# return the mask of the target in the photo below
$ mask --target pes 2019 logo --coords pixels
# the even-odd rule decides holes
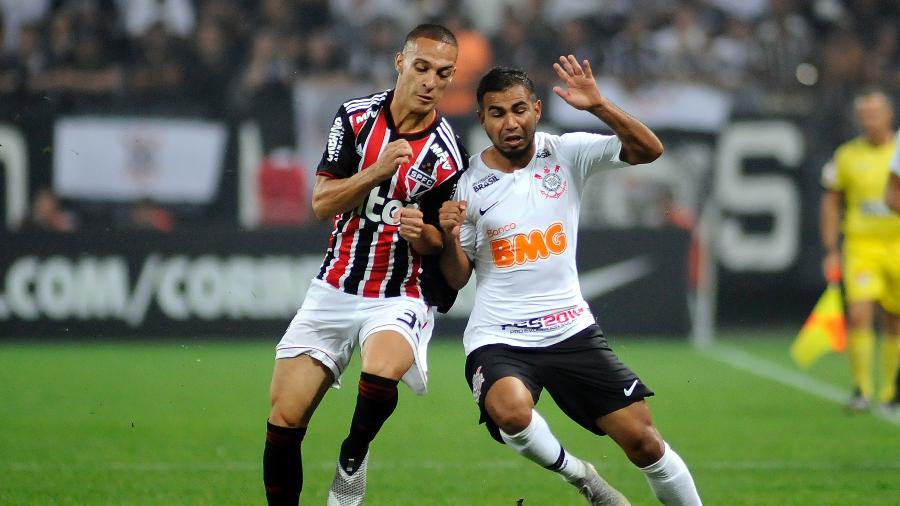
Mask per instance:
[[[511,331],[515,333],[549,331],[572,323],[581,315],[586,311],[586,307],[570,307],[557,312],[540,316],[526,320],[501,325],[501,330],[507,331]]]

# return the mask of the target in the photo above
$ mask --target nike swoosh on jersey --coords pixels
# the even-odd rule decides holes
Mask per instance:
[[[498,204],[499,204],[499,201],[497,201],[495,202],[486,208],[483,209],[479,208],[479,211],[480,215],[484,215],[487,212],[492,208]]]
[[[626,397],[630,397],[634,390],[638,382],[637,378],[628,388],[624,389],[623,390],[624,393]]]
[[[644,256],[635,258],[593,269],[579,276],[584,299],[588,301],[604,295],[644,277],[651,273],[654,268],[650,256]]]

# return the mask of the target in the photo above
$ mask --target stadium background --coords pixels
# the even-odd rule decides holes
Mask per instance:
[[[393,85],[393,56],[405,32],[419,21],[435,20],[453,28],[461,42],[460,69],[442,107],[474,153],[486,143],[475,118],[472,91],[483,71],[495,63],[527,69],[547,104],[541,128],[553,131],[604,129],[553,98],[551,63],[563,52],[591,60],[605,93],[660,134],[668,150],[654,165],[598,176],[585,193],[579,256],[590,303],[621,352],[661,394],[653,406],[665,434],[679,445],[710,504],[891,504],[897,495],[898,443],[896,420],[880,413],[847,419],[840,411],[849,380],[840,356],[827,357],[810,371],[799,372],[787,361],[787,345],[822,289],[817,231],[818,171],[837,145],[853,135],[851,95],[866,85],[879,85],[896,98],[900,92],[900,10],[895,2],[822,0],[558,0],[54,0],[0,0],[0,407],[0,504],[258,504],[258,435],[265,408],[272,349],[319,264],[328,229],[307,210],[313,176],[335,109],[344,100]],[[404,434],[425,422],[440,441],[458,433],[482,443],[484,453],[464,455],[451,441],[373,469],[385,482],[371,504],[449,504],[578,503],[567,491],[495,447],[470,423],[458,337],[469,299],[465,293],[455,315],[439,323],[440,341],[433,351],[432,396],[404,401],[398,421],[385,436],[385,459],[405,454]],[[649,494],[608,442],[598,443],[559,421],[561,437],[601,463],[639,505],[650,502]],[[312,444],[311,501],[323,490],[341,429],[333,428]],[[349,391],[328,398],[318,418],[346,419]],[[391,481],[390,463],[403,462],[404,480]],[[440,483],[424,501],[422,482]],[[431,479],[412,473],[418,458]],[[476,488],[453,484],[478,475]]]

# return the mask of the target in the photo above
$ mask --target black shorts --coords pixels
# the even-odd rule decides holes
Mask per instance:
[[[480,423],[485,423],[492,436],[502,443],[498,427],[485,411],[484,403],[487,392],[497,380],[509,376],[519,378],[530,391],[536,405],[542,390],[546,389],[562,411],[581,426],[598,435],[605,435],[596,425],[596,419],[654,394],[629,368],[622,364],[609,346],[599,327],[593,325],[562,342],[547,347],[531,348],[497,344],[480,347],[469,354],[466,361],[466,377],[481,411]]]

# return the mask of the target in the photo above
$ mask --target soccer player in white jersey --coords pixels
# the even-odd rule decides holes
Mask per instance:
[[[459,46],[453,34],[443,26],[427,24],[412,29],[395,59],[397,74],[396,88],[345,102],[339,109],[330,128],[328,143],[318,168],[312,206],[318,218],[333,218],[334,227],[320,272],[311,282],[304,301],[277,346],[263,466],[268,504],[297,506],[303,482],[301,444],[311,417],[330,384],[336,384],[358,346],[362,360],[357,401],[347,438],[342,443],[327,505],[350,506],[363,503],[370,443],[397,406],[397,385],[401,379],[417,393],[424,394],[426,382],[426,347],[433,329],[434,309],[446,312],[456,295],[441,277],[437,255],[443,245],[437,214],[442,203],[452,197],[454,188],[469,160],[449,124],[435,110],[454,73]]]
[[[896,213],[900,214],[900,148],[895,150],[890,165],[890,173],[889,180],[886,192],[886,202],[889,208]],[[900,371],[895,378],[895,395],[893,400],[888,404],[888,408],[900,413]],[[900,135],[900,130],[897,134]]]
[[[889,179],[886,195],[886,201],[890,209],[896,213],[900,213],[900,149],[896,149],[890,164],[890,169],[891,173]],[[900,135],[900,131],[898,131],[898,135]]]
[[[535,131],[543,106],[535,96],[532,82],[522,71],[495,67],[481,80],[477,93],[479,119],[493,145],[471,158],[469,169],[460,180],[454,200],[441,205],[440,222],[445,241],[440,264],[450,286],[459,289],[467,283],[474,268],[477,279],[475,304],[465,331],[466,376],[490,434],[521,455],[557,473],[576,486],[592,505],[627,504],[627,499],[601,479],[592,465],[567,453],[534,407],[544,388],[570,418],[597,435],[608,434],[644,474],[657,498],[664,504],[697,505],[701,503],[692,476],[682,459],[663,439],[653,424],[644,398],[654,393],[629,369],[620,362],[607,343],[581,293],[576,268],[575,255],[580,204],[585,180],[597,171],[653,161],[664,151],[661,142],[644,124],[617,108],[599,92],[587,59],[582,65],[572,55],[561,58],[553,67],[566,85],[553,90],[573,108],[591,112],[612,129],[614,136],[576,132],[558,136]]]

